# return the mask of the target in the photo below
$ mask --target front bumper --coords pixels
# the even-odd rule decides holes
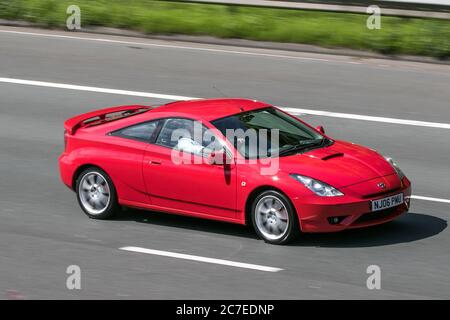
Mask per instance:
[[[335,197],[329,198],[312,196],[307,199],[302,199],[298,198],[294,203],[299,218],[301,231],[309,233],[318,232],[335,232],[350,229],[372,226],[388,222],[408,211],[410,206],[411,184],[409,180],[405,177],[399,186],[371,196],[363,196],[358,193],[360,187],[359,185],[341,189],[345,195],[341,197]],[[371,212],[371,201],[383,198],[403,192],[404,200],[402,204],[395,207],[374,212]]]

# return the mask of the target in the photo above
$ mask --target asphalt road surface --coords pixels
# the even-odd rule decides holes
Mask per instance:
[[[447,222],[450,216],[450,66],[443,65],[367,59],[220,46],[38,30],[0,27],[0,298],[11,299],[100,299],[219,299],[398,298],[402,299],[431,298],[450,298],[450,233]],[[411,212],[391,223],[378,227],[335,234],[305,235],[290,246],[274,246],[257,239],[251,228],[184,217],[130,210],[111,221],[89,220],[79,208],[74,194],[60,183],[57,161],[63,147],[63,121],[69,117],[92,109],[122,104],[163,104],[169,100],[152,98],[153,94],[167,94],[194,97],[228,96],[254,98],[285,107],[329,111],[337,113],[382,117],[377,121],[366,121],[347,115],[343,117],[303,115],[304,119],[315,125],[322,124],[330,136],[369,146],[395,158],[412,181],[414,195],[427,200],[413,199]],[[118,250],[125,246],[133,246],[168,252],[280,268],[277,273],[157,255]],[[381,290],[368,290],[366,268],[374,264],[381,268]],[[81,290],[68,290],[66,268],[77,264],[81,269]],[[429,125],[409,123],[388,123],[386,118],[423,121]],[[95,88],[138,91],[149,93],[147,97],[128,92],[104,91]],[[67,89],[67,84],[85,86],[76,90]],[[440,128],[433,123],[448,124]],[[28,84],[25,80],[42,81]]]

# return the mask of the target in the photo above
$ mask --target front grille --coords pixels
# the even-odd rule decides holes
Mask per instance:
[[[356,220],[355,220],[353,224],[359,224],[363,223],[377,220],[381,220],[385,218],[387,218],[395,213],[398,209],[398,207],[394,207],[392,208],[385,209],[379,211],[366,213],[362,215]]]
[[[397,191],[401,189],[399,186],[398,188],[387,190],[382,191],[380,192],[367,195],[363,196],[364,199],[380,197],[381,196],[396,192]]]

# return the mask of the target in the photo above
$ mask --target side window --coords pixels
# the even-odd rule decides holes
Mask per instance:
[[[158,125],[159,121],[151,121],[153,122],[148,122],[139,124],[122,129],[113,133],[113,135],[118,136],[122,136],[122,137],[134,139],[141,140],[149,142],[156,129]]]
[[[194,121],[187,119],[175,119],[167,119],[163,126],[159,135],[155,143],[170,148],[175,148],[177,145],[179,139],[182,138],[180,135],[187,137],[189,136],[193,137],[193,131]]]
[[[206,156],[215,149],[220,149],[221,145],[217,138],[204,126],[199,122],[188,119],[177,118],[175,119],[168,119],[164,125],[157,139],[156,144],[186,152],[192,153],[201,156]]]

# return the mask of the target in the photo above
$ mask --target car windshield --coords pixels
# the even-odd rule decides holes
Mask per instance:
[[[235,147],[241,155],[248,159],[261,158],[275,156],[283,156],[299,152],[311,148],[324,146],[332,142],[323,136],[318,132],[292,117],[274,108],[270,107],[242,113],[219,119],[212,121],[212,124],[220,130]]]

